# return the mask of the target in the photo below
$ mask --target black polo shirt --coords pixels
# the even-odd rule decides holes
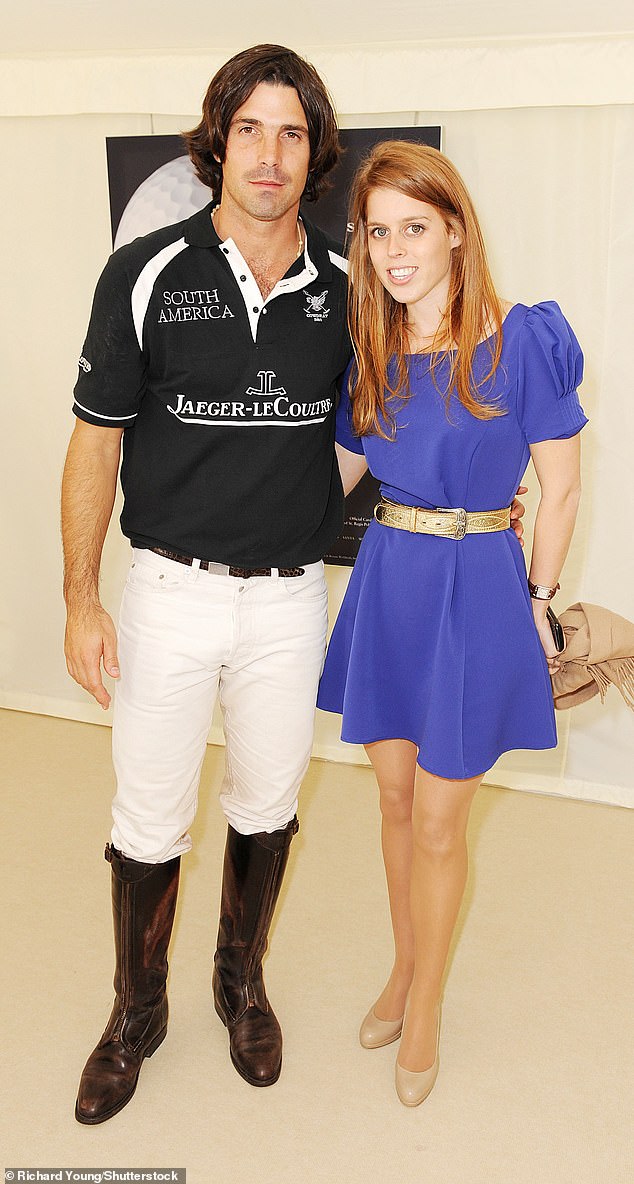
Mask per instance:
[[[210,205],[189,219],[136,240],[113,253],[97,285],[89,327],[80,362],[73,410],[78,417],[97,426],[124,427],[121,479],[124,493],[121,528],[137,547],[161,546],[204,559],[244,566],[293,566],[313,562],[327,551],[342,527],[343,497],[333,446],[337,381],[349,360],[350,346],[346,323],[346,263],[335,244],[305,221],[306,249],[264,302],[252,274],[231,238],[221,243],[212,224]]]

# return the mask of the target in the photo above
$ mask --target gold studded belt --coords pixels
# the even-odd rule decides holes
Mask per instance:
[[[401,505],[382,498],[374,510],[374,518],[382,525],[415,533],[431,534],[456,540],[461,540],[469,533],[490,533],[508,529],[510,525],[510,508],[479,512],[473,512],[460,508],[441,508],[431,509]]]

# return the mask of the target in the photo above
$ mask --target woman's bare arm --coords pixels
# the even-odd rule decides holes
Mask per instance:
[[[574,530],[581,490],[580,465],[580,437],[578,433],[570,439],[546,441],[531,445],[531,453],[541,492],[535,523],[529,578],[532,583],[554,588],[558,583]],[[557,668],[556,651],[546,618],[548,601],[532,600],[535,622],[551,668]]]

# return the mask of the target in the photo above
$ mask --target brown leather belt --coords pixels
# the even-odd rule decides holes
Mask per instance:
[[[415,533],[431,534],[461,541],[467,533],[487,533],[506,530],[510,527],[510,508],[479,512],[467,511],[462,508],[439,508],[433,509],[397,504],[382,498],[374,510],[374,518],[383,525]]]
[[[244,568],[217,563],[213,561],[200,560],[200,569],[215,574],[222,574],[244,579],[255,577],[270,577],[275,570],[280,577],[287,578],[302,576],[305,569],[300,567],[286,568]],[[173,552],[164,548],[152,547],[151,552],[174,561],[191,567],[194,562],[192,557]]]

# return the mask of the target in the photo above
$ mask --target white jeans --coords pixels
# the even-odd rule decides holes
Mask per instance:
[[[118,786],[113,806],[112,844],[130,858],[149,863],[164,862],[190,849],[189,828],[196,812],[200,773],[215,700],[219,687],[226,742],[226,765],[220,798],[227,820],[242,834],[279,830],[295,815],[298,791],[310,759],[317,687],[324,659],[327,616],[327,593],[322,562],[306,566],[304,576],[239,578],[214,574],[161,557],[147,550],[135,550],[123,597],[119,626],[120,679],[116,688],[113,731],[113,757]]]

